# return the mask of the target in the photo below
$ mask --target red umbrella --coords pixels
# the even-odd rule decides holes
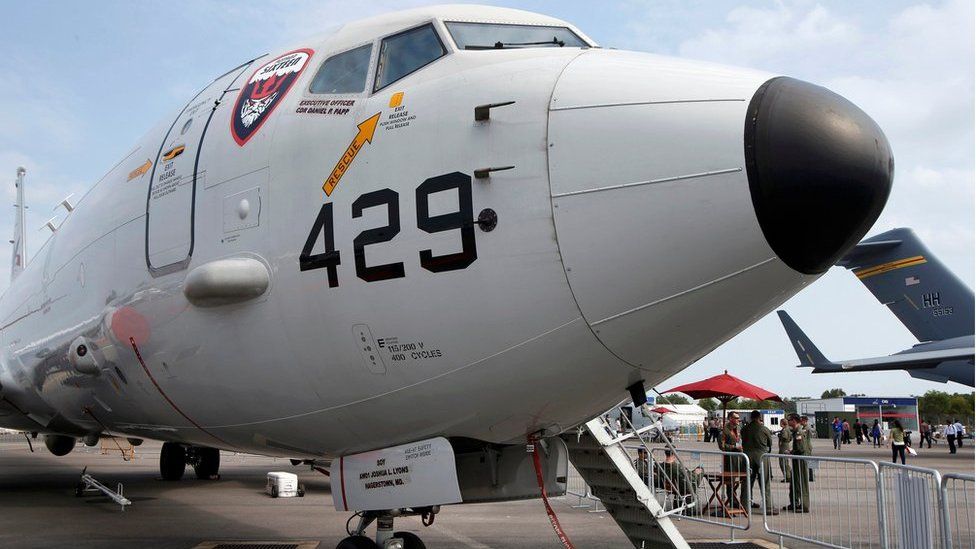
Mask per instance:
[[[675,387],[663,392],[681,392],[694,399],[709,398],[716,398],[723,403],[723,422],[728,402],[734,398],[741,397],[757,400],[769,400],[782,402],[781,398],[775,394],[730,375],[726,372],[704,380]]]
[[[660,406],[650,410],[651,412],[661,414],[671,413],[674,411],[669,409],[662,406]]]

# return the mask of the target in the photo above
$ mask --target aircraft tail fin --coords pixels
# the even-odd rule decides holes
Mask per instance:
[[[974,334],[974,293],[936,257],[932,254],[910,228],[899,228],[875,236],[859,243],[836,264],[851,270],[878,300],[889,308],[919,341],[933,341]]]
[[[828,360],[786,312],[778,309],[777,313],[800,361],[800,366],[811,367],[815,367],[815,371],[827,371],[840,370],[840,366]]]
[[[16,214],[13,239],[9,242],[12,244],[11,275],[11,282],[23,271],[26,260],[26,235],[24,229],[25,224],[24,213],[25,208],[24,189],[24,177],[27,171],[22,167],[17,167],[17,174],[16,184],[17,193]]]

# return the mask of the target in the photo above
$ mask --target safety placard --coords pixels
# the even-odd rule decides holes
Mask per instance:
[[[341,511],[380,510],[457,503],[462,501],[457,475],[453,450],[449,442],[443,436],[412,443],[343,457],[334,462],[331,469],[333,482],[332,492],[335,508]]]

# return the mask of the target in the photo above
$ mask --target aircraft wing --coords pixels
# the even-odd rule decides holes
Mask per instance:
[[[840,368],[836,370],[821,370],[824,371],[873,371],[902,369],[906,370],[915,369],[933,368],[946,361],[957,360],[967,360],[972,361],[974,357],[974,347],[958,348],[930,351],[908,352],[888,356],[844,361],[836,363]],[[813,371],[817,374],[817,368]]]
[[[848,360],[837,362],[827,359],[785,311],[779,310],[777,313],[788,335],[801,363],[797,367],[814,367],[813,373],[864,371],[907,370],[934,368],[945,361],[960,360],[974,361],[974,347],[960,347],[927,351],[923,350],[909,350],[893,355],[871,358]]]

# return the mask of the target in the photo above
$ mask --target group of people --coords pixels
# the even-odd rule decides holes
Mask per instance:
[[[874,420],[873,425],[869,427],[867,422],[862,422],[857,418],[853,426],[846,420],[842,420],[836,416],[831,424],[834,449],[839,451],[844,444],[852,444],[852,438],[851,433],[854,432],[854,439],[859,446],[863,442],[873,442],[874,447],[881,447],[883,432],[882,426],[878,420]]]
[[[756,481],[764,474],[764,496],[766,513],[774,515],[781,511],[771,505],[772,472],[769,460],[762,460],[762,454],[773,453],[773,439],[777,441],[778,454],[797,456],[813,455],[812,439],[816,437],[816,433],[807,416],[794,413],[780,421],[781,430],[775,435],[763,424],[761,412],[753,410],[746,426],[740,426],[740,415],[736,412],[729,413],[723,428],[721,418],[712,418],[705,423],[705,442],[715,441],[722,452],[744,453],[752,466],[749,482],[740,482],[739,494],[733,494],[733,483],[726,483],[726,500],[734,505],[736,497],[743,507],[762,508],[751,495]],[[792,459],[780,458],[778,464],[784,478],[779,482],[789,483],[789,502],[781,510],[807,514],[810,510],[809,483],[814,481],[814,473],[806,459]],[[655,485],[685,498],[694,494],[702,476],[702,470],[687,471],[669,450],[665,450],[665,461],[662,465],[662,474],[655,478]],[[854,425],[836,416],[831,425],[835,450],[840,450],[843,444],[851,444],[851,431],[858,444],[871,441],[875,447],[881,447],[884,436],[882,424],[876,419],[871,425],[856,418]],[[893,419],[889,424],[886,444],[892,448],[892,462],[905,464],[906,448],[911,445],[910,431],[906,431],[899,420]],[[953,454],[962,446],[965,428],[957,419],[939,428]],[[723,455],[723,468],[725,472],[746,472],[747,466],[741,456]],[[647,482],[649,461],[645,450],[640,449],[635,465],[642,478]],[[920,425],[921,444],[931,445],[936,428],[924,421]]]
[[[965,428],[958,419],[953,419],[952,421],[941,427],[942,434],[948,444],[950,454],[957,454],[957,447],[962,447],[965,434]],[[931,448],[932,438],[932,429],[928,428],[928,437],[924,436],[926,431],[923,428],[923,438],[920,446],[927,441],[929,449]],[[923,426],[928,426],[923,421]]]
[[[722,428],[722,422],[720,418],[714,417],[706,420],[704,423],[704,442],[718,441]]]
[[[750,422],[740,428],[740,415],[736,412],[730,412],[723,428],[721,419],[714,418],[708,422],[707,441],[714,440],[721,451],[744,453],[752,465],[749,481],[739,483],[739,493],[734,495],[732,483],[726,483],[726,499],[734,508],[737,498],[742,507],[762,508],[751,495],[757,481],[764,475],[764,496],[766,503],[766,514],[777,515],[781,511],[771,505],[772,471],[769,462],[762,460],[762,454],[773,453],[773,439],[778,439],[778,453],[799,456],[812,455],[812,439],[815,433],[807,418],[792,413],[787,420],[781,420],[781,431],[776,436],[763,424],[761,412],[755,410],[750,413]],[[784,477],[782,482],[790,482],[789,503],[781,510],[802,513],[810,512],[809,483],[814,476],[805,459],[781,459],[779,465]],[[665,460],[654,481],[656,487],[674,493],[684,500],[695,493],[703,474],[700,467],[691,472],[682,467],[670,450],[665,450]],[[724,472],[743,473],[748,469],[741,456],[727,455],[722,457]],[[646,450],[640,448],[634,464],[639,475],[647,482],[649,477],[649,462]]]
[[[755,409],[750,415],[750,422],[739,430],[739,415],[735,411],[730,414],[718,442],[719,449],[725,452],[740,452],[745,454],[753,465],[748,483],[742,482],[739,499],[744,506],[750,506],[750,495],[761,473],[764,477],[764,496],[766,503],[766,513],[773,515],[780,513],[771,503],[771,487],[772,473],[769,461],[762,461],[762,454],[772,453],[774,435],[763,423],[761,413]],[[781,510],[800,513],[808,513],[810,508],[809,495],[809,483],[812,479],[812,473],[806,460],[800,459],[787,460],[781,459],[779,465],[784,477],[784,482],[790,482],[789,503]],[[781,430],[775,438],[778,442],[778,453],[800,456],[812,455],[812,440],[814,432],[805,416],[791,413],[787,419],[781,421]],[[723,465],[726,471],[745,471],[745,464],[740,456],[723,456]],[[729,484],[727,498],[731,500],[733,495]],[[751,508],[761,508],[758,503],[752,501]]]
[[[873,441],[873,447],[881,447],[884,436],[882,426],[878,419],[873,420],[873,425],[869,428],[867,423],[856,419],[852,427],[848,421],[835,416],[831,424],[834,450],[840,450],[844,444],[851,444],[851,430],[855,433],[856,441],[859,446],[865,440]],[[911,431],[906,431],[899,419],[893,419],[889,424],[886,444],[892,449],[892,462],[900,462],[905,465],[906,448],[911,447]],[[948,443],[950,454],[956,454],[957,446],[961,447],[965,432],[965,427],[955,419],[938,429]],[[920,447],[925,444],[931,449],[936,430],[927,421],[922,421],[920,425]]]

